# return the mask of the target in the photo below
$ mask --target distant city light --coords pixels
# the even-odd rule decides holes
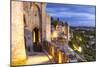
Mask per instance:
[[[82,52],[82,47],[79,46],[78,48],[75,44],[73,46],[75,51],[76,49],[78,52]]]
[[[79,52],[82,52],[82,48],[80,46],[78,49]]]
[[[82,41],[82,38],[80,36],[79,40]]]

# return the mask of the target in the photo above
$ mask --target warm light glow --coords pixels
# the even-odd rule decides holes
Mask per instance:
[[[59,52],[59,63],[62,63],[61,52]]]
[[[58,36],[57,30],[56,32],[55,30],[52,34],[52,38],[57,38]]]
[[[74,50],[76,50],[80,52],[82,52],[82,47],[79,46],[78,48],[74,43],[73,47],[74,45]]]
[[[36,42],[35,39],[35,32],[32,34],[34,35],[33,37],[34,39],[33,38],[34,41],[32,42]]]
[[[80,36],[79,40],[82,41],[82,38]]]
[[[82,48],[80,46],[78,49],[79,52],[82,52]]]
[[[52,51],[51,49],[52,53],[52,56],[54,56],[54,47],[53,46],[51,47]]]
[[[40,32],[38,30],[39,35],[38,33],[39,39],[39,43],[40,41]]]
[[[74,50],[78,50],[78,46],[77,48],[76,44],[73,45],[74,49]]]
[[[12,35],[11,34],[12,39],[11,37],[12,41],[11,39],[12,43],[11,41],[12,47],[11,46],[12,49],[12,53],[11,51],[12,55],[11,53],[12,56],[11,57],[12,65],[14,65],[22,63],[23,59],[25,62],[26,58],[25,46],[24,35],[24,28],[23,15],[23,3],[21,2],[13,1],[11,2],[12,4],[12,10],[11,8],[12,12],[12,15],[11,13],[12,17],[12,33],[11,31]]]
[[[34,64],[41,64],[49,62],[50,64],[50,59],[52,59],[52,57],[49,59],[47,55],[43,54],[45,55],[41,54],[43,55],[30,56],[29,57],[25,65]]]

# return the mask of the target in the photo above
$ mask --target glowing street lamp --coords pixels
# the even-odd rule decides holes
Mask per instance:
[[[74,44],[73,47],[74,45],[74,50],[77,50],[78,52],[82,52],[82,47],[80,45],[79,47]]]
[[[82,47],[79,47],[78,50],[80,52],[82,52]]]
[[[82,38],[80,36],[79,40],[82,41]]]

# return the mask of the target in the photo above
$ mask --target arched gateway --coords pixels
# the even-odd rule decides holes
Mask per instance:
[[[51,22],[50,20],[50,16],[47,15],[45,8],[46,8],[46,4],[44,3],[27,2],[23,1],[12,1],[12,10],[11,8],[12,14],[11,13],[12,19],[12,23],[11,21],[12,26],[11,24],[12,27],[11,32],[12,30],[11,35],[12,33],[11,37],[12,51],[12,65],[23,64],[26,62],[28,56],[33,55],[39,52],[43,53],[42,52],[42,47],[44,47],[43,41],[45,40],[50,41],[50,36],[47,35],[50,35],[50,28],[51,30],[50,26]]]
[[[27,3],[29,4],[24,4],[26,5],[25,8],[26,10],[26,6],[28,10],[29,8],[29,11],[27,11],[25,10],[26,23],[25,21],[26,25],[25,23],[25,31],[24,29],[25,33],[24,32],[25,36],[24,34],[25,38],[25,42],[27,43],[25,43],[27,55],[33,55],[35,51],[36,52],[41,52],[42,50],[41,37],[42,32],[41,34],[42,30],[42,26],[41,22],[42,24],[41,18],[42,20],[42,17],[40,13],[40,9],[39,6],[41,5],[34,3]]]

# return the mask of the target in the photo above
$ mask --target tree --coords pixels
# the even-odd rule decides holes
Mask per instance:
[[[57,20],[53,20],[51,24],[56,28],[57,24],[58,26],[58,21]]]

